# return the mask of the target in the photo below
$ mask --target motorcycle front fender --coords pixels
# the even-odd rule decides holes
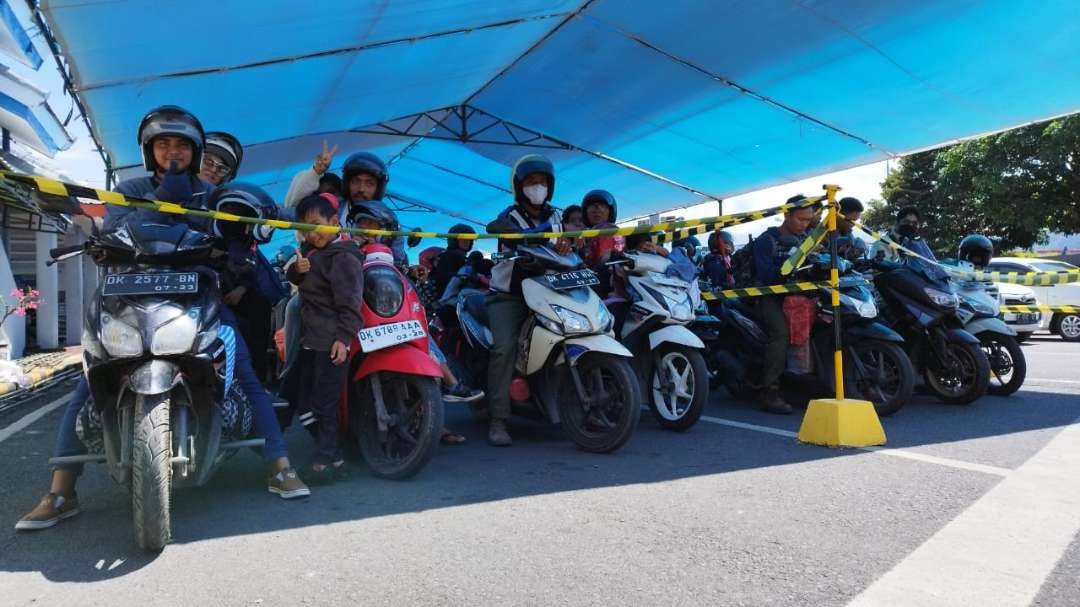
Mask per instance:
[[[974,345],[979,345],[980,341],[969,331],[962,329],[947,329],[945,332],[946,339],[949,341],[973,344]]]
[[[992,333],[1009,336],[1017,336],[1016,331],[1002,320],[996,317],[994,318],[982,318],[971,321],[964,328],[965,331],[976,336],[982,333]]]
[[[129,389],[136,394],[148,395],[159,394],[170,391],[180,380],[180,369],[178,365],[166,360],[156,359],[146,362],[135,369],[129,377],[128,382]]]
[[[608,335],[592,335],[588,336],[569,338],[565,340],[566,350],[571,365],[575,365],[578,359],[587,352],[601,352],[628,358],[633,358],[632,353],[614,338]]]
[[[901,335],[889,327],[879,322],[872,322],[867,324],[853,325],[843,327],[845,340],[858,339],[870,339],[903,343],[904,339]]]
[[[705,345],[699,337],[683,325],[669,325],[648,334],[650,349],[655,350],[661,343],[671,343],[699,349],[704,349]]]
[[[377,372],[385,371],[442,378],[443,374],[440,366],[435,362],[427,351],[415,345],[411,341],[397,345],[366,354],[360,354],[364,357],[352,379],[358,380]]]

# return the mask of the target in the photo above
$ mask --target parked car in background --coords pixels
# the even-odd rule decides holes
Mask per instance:
[[[1076,266],[1061,261],[1032,258],[998,257],[993,259],[987,268],[989,271],[1026,273],[1031,272],[1058,272],[1080,269]],[[1080,282],[1047,286],[1034,286],[1030,287],[1039,303],[1046,305],[1080,305]],[[1080,341],[1080,314],[1058,312],[1044,316],[1044,323],[1051,332],[1058,335],[1067,341]]]
[[[1003,312],[998,316],[1008,325],[1016,331],[1018,341],[1025,341],[1035,332],[1048,327],[1050,316],[1039,312]],[[1033,306],[1039,303],[1034,291],[1026,286],[1007,283],[996,283],[989,288],[988,293],[997,296],[1001,305],[1018,305]]]

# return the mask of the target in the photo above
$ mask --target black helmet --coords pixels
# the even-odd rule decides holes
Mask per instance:
[[[475,234],[475,230],[469,225],[459,223],[452,226],[448,229],[448,233],[454,234],[459,233]],[[447,249],[450,250],[457,248],[459,238],[451,238],[447,237]]]
[[[978,268],[986,267],[994,256],[994,248],[991,240],[980,234],[972,234],[963,238],[959,246],[957,256],[958,260],[968,261]]]
[[[230,181],[237,176],[243,157],[243,149],[238,139],[228,133],[222,132],[207,132],[205,138],[205,150],[221,158],[230,169],[230,173],[223,178],[222,183]]]
[[[609,191],[598,189],[589,192],[583,197],[581,205],[587,222],[587,210],[589,206],[598,203],[605,204],[610,208],[609,222],[614,223],[617,217],[617,204],[613,195]]]
[[[515,163],[512,173],[512,189],[514,193],[515,201],[528,202],[522,191],[522,182],[529,174],[538,173],[546,175],[548,179],[548,190],[545,202],[551,202],[555,187],[555,176],[553,164],[549,159],[541,155],[531,154],[522,157]]]
[[[193,155],[189,171],[197,174],[201,169],[205,138],[204,130],[200,122],[193,114],[178,106],[164,105],[152,110],[144,116],[140,123],[137,133],[137,139],[142,151],[144,167],[148,172],[155,172],[157,168],[152,149],[152,140],[159,136],[173,136],[182,137],[190,141],[193,147]]]
[[[278,207],[270,196],[258,186],[249,183],[237,182],[216,189],[211,193],[207,201],[208,210],[267,220],[278,219]],[[257,225],[231,221],[214,219],[211,223],[211,230],[214,236],[228,240],[239,239],[249,235],[257,244],[264,244],[270,241],[274,228],[267,225]]]
[[[378,200],[373,200],[350,204],[347,216],[347,224],[351,227],[355,227],[361,219],[370,219],[376,221],[380,225],[380,229],[389,230],[397,230],[397,218],[393,211],[382,202]]]
[[[346,199],[350,199],[349,183],[354,176],[361,173],[366,173],[372,175],[378,183],[373,200],[380,200],[384,197],[389,178],[387,168],[384,162],[372,153],[366,152],[357,152],[348,157],[342,167],[342,190]]]

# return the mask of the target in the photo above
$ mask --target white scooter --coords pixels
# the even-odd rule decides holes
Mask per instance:
[[[648,395],[649,406],[658,423],[667,430],[686,431],[698,421],[709,398],[709,376],[703,353],[706,345],[687,327],[695,318],[695,305],[691,296],[692,283],[664,274],[672,262],[661,255],[642,252],[630,252],[613,258],[609,265],[622,265],[627,275],[626,289],[631,301],[620,335],[621,341],[634,355],[634,366]]]
[[[1008,396],[1020,389],[1026,377],[1026,360],[1017,338],[1017,332],[1002,319],[999,313],[1000,299],[997,286],[992,282],[963,280],[953,280],[953,288],[961,301],[956,316],[964,324],[964,329],[978,338],[990,364],[990,379],[987,391],[991,395]],[[950,260],[946,262],[966,272],[972,272],[976,269],[970,262]]]
[[[577,254],[560,255],[550,247],[542,245],[518,245],[512,256],[503,256],[541,274],[522,281],[523,298],[530,312],[521,329],[518,353],[510,394],[514,413],[559,423],[570,440],[588,452],[611,452],[622,446],[632,434],[640,416],[641,390],[630,362],[632,355],[612,334],[614,318],[591,287],[599,282],[595,273],[583,267],[583,262]],[[492,344],[483,295],[476,292],[462,292],[457,308],[458,320],[465,339],[455,347],[456,358],[474,380],[484,380],[487,370],[487,353]],[[481,419],[486,415],[481,403],[472,403],[473,413]]]

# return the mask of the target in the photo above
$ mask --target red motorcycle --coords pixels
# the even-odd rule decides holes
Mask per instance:
[[[357,440],[363,457],[376,476],[394,479],[410,478],[426,465],[438,444],[443,423],[444,409],[438,381],[443,376],[441,368],[430,355],[427,318],[417,294],[409,281],[394,265],[390,249],[383,244],[365,245],[363,308],[364,325],[350,346],[350,377],[342,403],[342,425]]]

